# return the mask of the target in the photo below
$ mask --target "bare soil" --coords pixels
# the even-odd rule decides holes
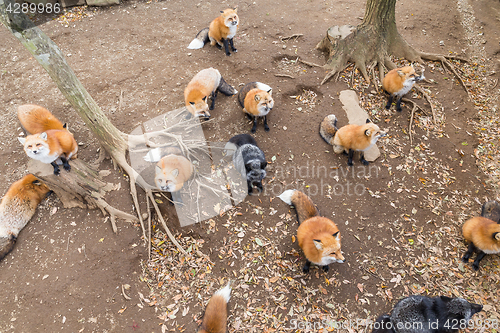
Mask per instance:
[[[427,88],[438,111],[438,124],[434,125],[425,114],[417,110],[412,145],[407,134],[411,108],[407,104],[400,113],[384,110],[385,97],[348,68],[338,80],[319,86],[326,70],[297,63],[298,58],[324,65],[325,55],[313,49],[331,25],[358,24],[364,13],[365,0],[319,1],[238,2],[241,25],[234,43],[239,52],[229,57],[214,47],[192,50],[185,49],[191,39],[230,3],[173,0],[157,2],[127,1],[119,6],[88,10],[74,21],[52,20],[58,16],[35,16],[35,22],[59,47],[83,84],[117,128],[128,133],[147,120],[183,106],[183,90],[191,78],[202,68],[214,67],[237,89],[247,82],[260,81],[272,86],[275,106],[269,118],[270,132],[265,132],[260,122],[255,137],[270,162],[264,194],[250,197],[227,214],[189,227],[179,228],[171,205],[162,204],[168,223],[186,249],[191,245],[192,253],[183,259],[155,225],[153,259],[150,263],[140,226],[119,221],[118,234],[114,234],[108,221],[98,210],[64,209],[54,195],[41,204],[36,215],[19,236],[15,250],[0,263],[0,332],[128,332],[195,331],[207,300],[229,277],[236,282],[230,303],[229,332],[292,332],[291,319],[306,318],[311,322],[375,317],[384,311],[388,313],[397,299],[410,294],[461,296],[487,306],[477,318],[500,319],[499,301],[500,261],[497,255],[486,256],[478,273],[459,260],[466,248],[459,228],[468,217],[479,214],[483,201],[498,198],[494,183],[485,175],[477,161],[481,115],[456,79],[438,63],[426,63]],[[396,3],[396,18],[400,32],[417,50],[473,58],[478,47],[484,52],[483,60],[470,65],[469,82],[490,87],[483,99],[497,100],[500,75],[500,3],[496,0],[468,0],[477,20],[468,25],[485,42],[472,46],[459,9],[467,0],[403,0]],[[45,106],[70,127],[80,145],[79,158],[92,163],[97,157],[99,145],[45,72],[20,43],[4,28],[0,28],[0,104],[5,109],[0,115],[0,193],[5,193],[10,184],[26,173],[28,160],[16,138],[22,131],[16,116],[17,105],[29,103]],[[313,267],[308,275],[302,274],[303,256],[294,237],[297,225],[293,211],[276,197],[285,188],[299,187],[308,192],[322,213],[339,224],[347,263],[331,265],[329,274]],[[327,115],[335,112],[341,125],[347,121],[337,94],[350,87],[359,92],[362,105],[389,135],[378,143],[383,155],[366,170],[357,159],[349,170],[346,156],[336,154],[318,135],[319,122]],[[204,125],[206,140],[224,142],[236,134],[249,132],[251,127],[234,97],[219,96],[212,116],[217,121]],[[122,186],[106,199],[118,208],[134,213],[126,176],[105,159],[100,168],[112,171],[107,180]],[[407,94],[430,115],[430,106],[414,92]],[[326,166],[328,174],[317,175],[320,166]],[[295,33],[303,35],[286,41],[280,40]],[[131,285],[125,292],[131,301],[122,295],[122,285]],[[498,105],[485,105],[497,113]],[[141,203],[146,210],[146,201],[142,194]]]

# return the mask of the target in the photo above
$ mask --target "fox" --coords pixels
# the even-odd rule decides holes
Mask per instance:
[[[194,172],[193,164],[185,157],[181,155],[170,154],[161,158],[155,167],[155,183],[158,189],[162,191],[171,192],[173,201],[180,203],[182,203],[179,191],[183,188],[185,182],[190,179]]]
[[[252,134],[256,132],[257,122],[257,117],[264,117],[264,128],[266,132],[270,130],[267,121],[267,116],[274,106],[274,101],[272,97],[272,88],[264,83],[258,82],[252,82],[245,85],[238,94],[238,102],[249,119],[253,121],[253,126],[251,130]]]
[[[62,164],[65,170],[69,172],[71,169],[71,165],[69,164],[69,160],[75,158],[78,150],[78,146],[72,134],[65,130],[48,130],[44,132],[27,136],[26,138],[18,137],[19,142],[24,145],[24,149],[28,157],[35,159],[53,166],[55,175],[60,175],[60,170],[58,164]]]
[[[49,188],[32,174],[28,174],[21,179],[12,184],[3,198],[0,204],[0,260],[4,258],[13,248],[20,232],[30,220],[34,214],[39,203],[51,192]]]
[[[371,333],[459,333],[460,323],[468,323],[474,314],[482,311],[483,307],[482,305],[469,302],[462,298],[452,298],[445,296],[432,297],[417,295],[412,295],[399,301],[394,307],[390,315],[386,314],[380,316],[372,326],[374,328]]]
[[[414,84],[415,83],[424,79],[425,78],[423,69],[421,76],[417,76],[413,67],[414,66],[406,66],[401,68],[396,68],[389,71],[382,81],[382,86],[385,91],[389,94],[388,101],[385,108],[389,110],[393,102],[394,97],[398,98],[397,99],[396,104],[396,109],[399,113],[402,111],[401,104],[402,97],[411,90]]]
[[[341,242],[340,231],[334,222],[327,218],[321,217],[319,211],[312,201],[307,195],[300,191],[294,189],[285,191],[278,197],[284,202],[295,207],[299,224],[297,235],[298,243],[306,258],[306,262],[302,269],[305,274],[309,272],[311,263],[321,267],[327,273],[329,269],[329,264],[334,263],[344,263],[345,259],[341,250]]]
[[[382,132],[379,127],[368,119],[364,125],[349,124],[337,129],[337,120],[336,116],[332,114],[325,117],[320,126],[320,136],[329,144],[333,146],[333,149],[336,154],[344,153],[348,155],[348,165],[352,167],[354,152],[356,151],[360,152],[360,160],[364,165],[368,165],[369,163],[364,157],[364,152],[370,149],[381,138],[387,135],[387,132]]]
[[[60,122],[50,111],[43,107],[37,105],[27,104],[18,107],[18,117],[20,121],[23,128],[30,134],[36,134],[44,132],[51,129],[58,130],[67,130],[67,125]]]
[[[206,308],[202,323],[198,333],[227,333],[227,320],[228,314],[227,309],[227,305],[230,299],[230,295],[231,291],[230,282],[223,288],[214,293],[209,302]]]
[[[465,239],[469,244],[468,249],[462,258],[463,262],[467,263],[475,250],[477,250],[478,254],[472,266],[475,271],[479,270],[479,264],[486,254],[496,254],[500,253],[500,224],[494,221],[484,217],[473,217],[465,222],[462,228],[462,232]]]
[[[207,121],[210,117],[210,113],[209,110],[213,110],[218,91],[222,92],[224,95],[229,96],[235,95],[238,91],[228,84],[225,81],[218,70],[213,68],[210,68],[202,70],[194,76],[187,86],[184,92],[185,104],[187,109],[191,115],[191,117],[204,117]],[[211,98],[211,104],[209,108],[207,101],[209,94]]]
[[[234,53],[238,52],[234,45],[233,38],[235,37],[239,24],[239,18],[237,14],[237,6],[233,9],[228,9],[221,11],[221,15],[212,21],[209,28],[205,28],[198,32],[194,40],[188,45],[188,49],[201,49],[209,41],[212,46],[215,45],[221,50],[224,45],[226,56],[230,56],[229,46]]]

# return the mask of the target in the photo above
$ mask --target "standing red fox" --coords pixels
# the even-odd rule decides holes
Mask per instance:
[[[0,260],[8,254],[13,248],[20,232],[26,225],[33,216],[38,205],[47,195],[50,191],[48,187],[31,174],[29,174],[14,183],[13,183],[3,198],[0,204]]]
[[[60,170],[58,164],[63,164],[65,171],[70,171],[71,167],[68,160],[76,157],[78,146],[72,134],[65,130],[48,130],[38,134],[29,135],[26,138],[18,137],[19,141],[24,145],[24,150],[29,157],[44,163],[50,163],[54,168],[54,174],[59,176]]]
[[[465,222],[462,229],[464,238],[469,243],[468,250],[463,257],[462,260],[467,263],[475,250],[477,250],[478,254],[473,264],[473,269],[477,271],[479,268],[479,262],[483,259],[486,254],[496,254],[500,253],[500,224],[494,221],[484,217],[473,217]]]
[[[226,55],[230,57],[229,46],[233,52],[237,52],[237,50],[234,46],[233,39],[237,31],[239,24],[239,18],[237,14],[237,8],[233,9],[228,9],[221,11],[221,15],[212,21],[209,28],[204,28],[197,34],[195,39],[188,46],[189,49],[200,49],[210,40],[211,46],[215,45],[220,49],[224,46]]]
[[[337,120],[336,116],[332,114],[325,117],[320,126],[320,135],[329,144],[333,145],[333,149],[336,154],[344,153],[348,154],[348,165],[353,166],[353,156],[355,151],[360,151],[360,160],[364,165],[368,165],[370,163],[364,159],[364,152],[370,149],[379,139],[388,134],[381,131],[379,127],[368,119],[364,125],[360,125],[352,124],[346,125],[339,129],[337,127]]]
[[[226,333],[227,329],[227,305],[229,301],[230,297],[231,290],[230,285],[230,281],[226,286],[215,293],[210,300],[206,308],[201,327],[197,333]]]
[[[22,105],[18,107],[18,117],[24,129],[30,134],[35,134],[44,132],[44,131],[52,129],[57,130],[65,130],[67,125],[63,125],[50,111],[43,107],[36,105],[26,104],[28,105]]]
[[[202,70],[194,76],[187,86],[184,92],[185,104],[186,107],[192,116],[197,117],[203,117],[206,119],[210,118],[210,114],[209,110],[213,110],[218,91],[221,91],[224,95],[229,96],[236,94],[237,92],[233,87],[226,83],[217,69],[211,68]],[[208,98],[209,94],[211,98],[211,104],[209,108],[208,104]]]
[[[255,133],[257,124],[257,117],[264,117],[264,127],[265,131],[269,131],[269,127],[267,123],[267,116],[274,106],[274,101],[272,97],[272,88],[264,83],[258,82],[252,82],[245,85],[240,91],[238,95],[238,100],[240,105],[247,116],[251,120],[253,120],[253,126],[250,132]]]
[[[326,273],[329,269],[329,264],[334,263],[344,263],[345,259],[342,254],[341,247],[340,231],[334,222],[327,218],[321,217],[316,207],[310,198],[302,192],[297,190],[287,190],[277,197],[289,205],[293,205],[296,208],[299,225],[297,232],[297,237],[299,245],[303,251],[307,261],[303,267],[303,273],[308,273],[310,268],[311,262],[321,267]]]
[[[416,76],[413,66],[405,66],[407,67],[397,68],[392,70],[387,73],[382,82],[383,89],[389,94],[388,102],[385,109],[389,109],[392,104],[394,96],[397,98],[396,106],[396,110],[400,112],[402,111],[401,104],[401,100],[403,96],[410,91],[413,86],[415,82],[425,79],[423,71],[421,76]]]

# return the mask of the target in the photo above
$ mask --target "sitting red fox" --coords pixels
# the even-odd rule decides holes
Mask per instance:
[[[221,12],[220,16],[212,21],[209,28],[204,28],[198,33],[193,41],[189,44],[188,49],[200,49],[210,40],[211,46],[215,45],[220,49],[224,46],[226,55],[230,57],[229,46],[233,52],[237,52],[237,50],[234,46],[233,39],[237,31],[239,24],[239,18],[237,14],[237,8],[233,9],[227,9]]]
[[[30,134],[34,134],[41,133],[48,130],[52,129],[57,130],[63,130],[67,129],[65,124],[63,125],[50,111],[43,107],[36,105],[26,104],[28,105],[22,105],[18,107],[18,117],[24,129]]]
[[[227,333],[227,305],[229,301],[230,297],[231,290],[230,285],[230,281],[226,286],[215,293],[210,300],[206,308],[201,327],[197,333]]]
[[[193,176],[194,169],[193,164],[185,157],[181,155],[169,154],[169,155],[162,157],[155,167],[155,184],[159,190],[164,191],[171,192],[173,201],[183,203],[178,192],[181,190],[185,182]]]
[[[238,92],[233,87],[226,83],[217,69],[211,68],[204,69],[197,73],[189,83],[184,92],[185,104],[186,107],[192,116],[197,117],[204,117],[206,120],[210,118],[209,110],[213,110],[218,91],[220,91],[227,96],[232,96]],[[210,94],[211,100],[211,104],[209,108],[207,99]]]
[[[340,234],[339,230],[334,222],[327,218],[321,217],[316,207],[310,198],[302,192],[297,190],[287,190],[277,197],[289,205],[293,205],[296,209],[299,225],[297,232],[297,237],[299,245],[303,251],[307,261],[303,267],[303,273],[308,273],[310,268],[311,262],[321,267],[326,273],[329,269],[329,264],[334,263],[344,263],[346,258],[342,255]]]
[[[265,131],[269,131],[269,127],[267,123],[267,116],[274,106],[274,101],[272,97],[272,88],[264,83],[258,82],[252,82],[245,85],[240,91],[238,95],[238,100],[240,105],[247,116],[251,120],[253,120],[253,126],[250,132],[255,133],[257,124],[257,117],[264,117],[264,127]]]
[[[54,129],[37,134],[30,135],[25,138],[18,137],[19,141],[24,145],[24,150],[29,157],[44,163],[50,163],[54,168],[54,174],[59,176],[60,172],[58,164],[63,164],[65,170],[69,172],[71,168],[68,161],[73,158],[75,158],[78,150],[78,146],[72,134],[65,130],[52,130]]]
[[[425,79],[423,70],[421,76],[416,76],[413,66],[405,66],[407,67],[397,68],[392,70],[387,73],[382,82],[383,89],[389,94],[388,102],[385,109],[389,109],[392,104],[394,96],[397,98],[396,106],[396,110],[400,112],[402,111],[401,104],[402,97],[411,90],[415,82]]]
[[[388,134],[381,131],[379,127],[367,119],[366,124],[362,125],[351,124],[346,125],[339,129],[337,127],[337,120],[336,116],[332,114],[324,118],[320,126],[320,135],[329,144],[333,145],[333,149],[336,154],[343,153],[348,154],[348,165],[353,166],[353,156],[355,151],[361,152],[360,159],[365,166],[370,163],[364,159],[364,152],[368,150],[382,137],[386,136]]]
[[[479,262],[483,259],[486,254],[500,254],[500,224],[494,221],[484,217],[473,217],[465,222],[462,229],[464,238],[469,244],[468,249],[462,259],[463,261],[467,263],[475,250],[477,250],[478,254],[473,264],[473,269],[477,271],[479,268]]]
[[[47,195],[50,191],[48,187],[31,174],[29,174],[12,184],[0,203],[0,260],[6,256],[13,248],[20,232],[26,225],[33,216],[38,205]]]

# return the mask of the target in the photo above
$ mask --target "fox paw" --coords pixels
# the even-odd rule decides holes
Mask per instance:
[[[325,273],[329,271],[329,266],[327,265],[323,266],[322,265],[322,269]]]
[[[365,166],[369,165],[369,162],[368,161],[363,159],[362,162]]]
[[[71,165],[67,164],[63,165],[64,169],[69,172],[70,170],[71,172]]]
[[[237,49],[233,48],[232,47],[232,51],[235,53],[237,53]]]
[[[60,169],[58,168],[56,169],[54,169],[54,175],[59,176],[60,174]]]
[[[353,166],[353,162],[352,161],[348,161],[348,166]]]
[[[226,56],[231,56],[231,54],[232,53],[228,52],[227,51]]]
[[[475,261],[472,266],[474,270],[474,271],[478,271],[479,269],[479,263],[475,263]]]
[[[269,127],[266,123],[264,126],[264,130],[267,132],[271,129]]]
[[[388,104],[384,107],[388,110],[389,110],[391,105],[392,104]]]
[[[302,269],[303,273],[309,273],[310,269],[308,265],[307,268],[305,265]]]
[[[467,263],[468,263],[470,256],[468,256],[467,254],[465,255],[461,258],[462,262]]]

